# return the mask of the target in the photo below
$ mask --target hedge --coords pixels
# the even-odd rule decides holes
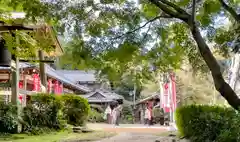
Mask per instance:
[[[52,129],[59,130],[60,128],[61,130],[64,125],[65,124],[60,122],[63,122],[60,114],[62,114],[60,112],[62,108],[61,98],[57,96],[53,95],[43,94],[39,94],[31,96],[31,100],[30,100],[25,108],[24,107],[22,113],[23,113],[22,117],[23,121],[23,131],[33,132],[38,130],[47,128]]]
[[[76,95],[64,95],[62,96],[63,106],[63,115],[65,120],[67,120],[67,123],[73,125],[78,126],[82,126],[87,119],[90,109],[90,105],[89,105],[87,100],[86,99]]]
[[[76,126],[83,125],[87,119],[89,112],[90,107],[86,99],[76,95],[65,95],[41,94],[37,94],[32,96],[26,107],[23,108],[21,115],[21,117],[17,117],[17,107],[10,103],[6,104],[0,102],[0,123],[1,127],[0,129],[0,133],[12,133],[16,132],[16,127],[18,123],[21,123],[23,127],[22,132],[29,132],[33,134],[37,134],[42,131],[51,130],[58,130],[63,129],[66,124],[74,125]]]
[[[220,142],[235,141],[240,141],[240,115],[234,110],[230,108],[226,108],[217,106],[199,105],[189,105],[191,106],[186,106],[178,108],[176,111],[176,124],[178,128],[180,135],[190,139],[190,140],[195,142],[212,141]]]
[[[88,122],[96,123],[97,122],[98,123],[106,121],[104,119],[104,113],[101,113],[96,110],[92,108],[89,113],[88,118]]]
[[[17,107],[14,105],[10,103],[7,106],[4,102],[0,102],[0,133],[14,133],[17,127],[18,121],[17,111]]]

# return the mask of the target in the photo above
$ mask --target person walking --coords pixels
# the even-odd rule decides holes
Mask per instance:
[[[145,110],[144,119],[145,124],[144,122],[145,126],[146,124],[150,124],[151,116],[150,111],[148,105]]]
[[[108,122],[106,123],[111,124],[111,115],[112,111],[110,107],[110,105],[108,105],[106,109],[104,115],[104,119]]]
[[[122,105],[121,104],[117,104],[119,105],[116,107],[116,118],[115,125],[118,126],[121,118],[122,109]]]
[[[118,101],[117,105],[116,106],[113,110],[113,125],[114,123],[117,127],[118,126],[121,118],[122,109],[122,105],[121,101]]]

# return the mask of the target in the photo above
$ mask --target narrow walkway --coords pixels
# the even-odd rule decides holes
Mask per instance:
[[[153,126],[146,126],[139,124],[122,124],[119,126],[115,126],[107,124],[101,124],[95,123],[97,124],[88,124],[88,127],[97,130],[101,130],[106,131],[119,133],[116,136],[98,141],[96,142],[154,142],[157,140],[161,139],[161,137],[156,135],[159,134],[162,132],[167,132],[169,129],[169,127],[157,125]],[[170,142],[172,141],[166,140],[161,140],[161,142]]]
[[[150,134],[136,133],[131,133],[124,132],[120,133],[117,135],[113,137],[105,139],[98,141],[96,142],[154,142],[159,139],[159,136],[154,135]]]

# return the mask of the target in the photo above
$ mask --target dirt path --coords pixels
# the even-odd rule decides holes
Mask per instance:
[[[155,135],[157,134],[161,134],[159,133],[168,131],[169,128],[168,127],[158,126],[152,126],[150,127],[142,125],[134,124],[124,124],[117,127],[111,125],[103,124],[89,124],[89,127],[93,128],[97,130],[100,130],[112,132],[116,132],[117,134],[116,136],[102,140],[96,142],[154,142],[157,140],[162,139],[160,138],[162,137]],[[162,142],[169,142],[168,140],[166,141],[164,141]]]
[[[110,138],[98,141],[96,142],[154,142],[159,139],[159,136],[153,135],[153,134],[137,133],[132,133],[122,132],[115,136]]]

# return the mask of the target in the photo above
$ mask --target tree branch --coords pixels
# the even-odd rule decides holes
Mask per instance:
[[[167,14],[168,14],[174,18],[177,18],[187,23],[190,28],[192,34],[198,46],[199,51],[211,72],[214,81],[215,87],[228,102],[231,106],[237,110],[239,110],[240,104],[240,100],[239,98],[231,87],[226,82],[223,77],[219,66],[209,47],[203,38],[201,34],[198,26],[196,22],[192,22],[191,19],[192,19],[192,15],[188,14],[182,14],[179,10],[180,7],[176,8],[176,5],[171,5],[164,0],[149,0],[150,2],[154,4],[163,11]],[[233,13],[230,14],[236,14],[232,16],[234,16],[239,23],[240,20],[238,20],[238,15],[234,12],[236,11],[231,11],[229,8],[228,10]],[[219,0],[222,1],[224,0]],[[225,7],[226,9],[226,4]]]
[[[137,27],[137,28],[127,32],[121,35],[117,36],[111,39],[114,40],[120,38],[126,35],[131,34],[145,27],[149,24],[160,18],[173,18],[171,16],[164,14],[165,15],[161,15],[154,18],[148,21],[144,24],[141,26]]]
[[[161,2],[171,7],[178,12],[182,14],[188,15],[188,13],[184,10],[175,4],[171,2],[170,2],[167,0],[161,0]]]
[[[149,0],[150,2],[154,4],[158,7],[163,11],[173,17],[176,18],[180,19],[186,22],[189,20],[190,15],[185,11],[176,5],[166,0],[160,0],[162,1],[156,0]],[[175,10],[170,9],[172,8]]]
[[[229,12],[238,23],[240,23],[240,14],[237,14],[235,10],[224,2],[224,0],[219,0],[219,1],[225,10]]]
[[[192,20],[191,18],[193,24],[195,22],[196,10],[196,0],[193,0],[192,3]]]

